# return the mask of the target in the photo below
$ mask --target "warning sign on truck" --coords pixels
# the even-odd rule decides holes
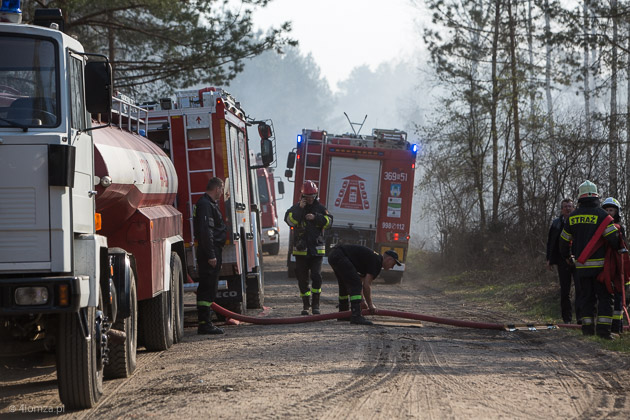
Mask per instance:
[[[366,180],[356,175],[353,175],[343,178],[343,182],[335,201],[335,207],[339,207],[345,209],[353,209],[360,210],[369,209],[370,205],[368,199],[366,191],[365,181]]]

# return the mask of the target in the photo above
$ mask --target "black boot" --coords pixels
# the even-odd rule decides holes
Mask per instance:
[[[612,321],[611,328],[611,332],[614,333],[619,334],[623,332],[622,328],[623,328],[622,324],[622,320],[621,320],[616,319]]]
[[[339,302],[339,312],[344,312],[349,311],[350,308],[348,299],[347,297],[344,299],[340,299]],[[344,318],[338,318],[337,321],[350,321],[350,317],[346,317]]]
[[[314,315],[322,313],[320,311],[319,305],[320,301],[320,293],[312,293],[312,314]]]
[[[302,296],[303,305],[303,309],[301,313],[301,315],[309,315],[310,301],[310,297],[308,296]]]
[[[207,334],[212,335],[222,334],[224,333],[223,329],[217,327],[212,324],[211,320],[212,312],[210,308],[206,306],[197,306],[199,324],[198,325],[198,334],[203,335]]]
[[[608,340],[614,340],[617,336],[617,334],[612,334],[611,331],[611,326],[610,324],[606,324],[598,323],[596,327],[596,332],[597,336],[603,339]]]
[[[373,323],[362,316],[361,311],[361,300],[352,300],[351,303],[351,310],[352,312],[350,320],[351,324],[366,325],[373,325]]]

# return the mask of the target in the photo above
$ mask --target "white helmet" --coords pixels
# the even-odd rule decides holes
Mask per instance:
[[[598,195],[597,188],[595,184],[588,180],[586,180],[579,186],[578,195],[578,199],[592,197],[599,197]]]
[[[619,213],[621,210],[621,208],[620,203],[616,199],[612,197],[607,197],[602,204],[602,208],[612,207],[616,207]]]

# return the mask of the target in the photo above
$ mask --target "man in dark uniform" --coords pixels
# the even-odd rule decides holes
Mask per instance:
[[[574,279],[572,269],[560,255],[559,246],[559,241],[561,233],[564,227],[568,222],[569,215],[573,212],[574,208],[573,200],[566,198],[561,201],[561,215],[554,220],[549,228],[546,257],[548,270],[553,270],[553,265],[556,265],[560,284],[560,293],[561,315],[564,323],[569,324],[572,320],[572,306],[570,296],[572,282],[575,284],[575,300],[576,304],[575,309],[577,323],[582,321],[577,304],[580,292],[579,282]]]
[[[371,290],[371,283],[378,275],[382,268],[388,270],[395,265],[401,265],[398,254],[391,250],[386,251],[382,256],[371,249],[360,245],[338,245],[329,253],[328,261],[334,272],[339,286],[339,311],[344,312],[351,308],[351,316],[350,320],[351,324],[372,325],[372,322],[361,315],[361,303],[364,296],[368,308],[372,311],[376,309],[372,301]]]
[[[310,299],[312,295],[312,314],[320,314],[319,306],[322,282],[321,271],[322,260],[325,253],[324,229],[328,228],[332,225],[333,217],[328,211],[317,199],[318,189],[313,181],[307,181],[302,185],[300,201],[291,207],[285,214],[285,221],[293,230],[293,255],[296,261],[295,271],[303,304],[302,315],[307,315],[310,305]],[[311,288],[309,290],[309,272],[310,270]]]
[[[219,208],[218,201],[223,195],[224,183],[220,178],[214,177],[208,181],[205,194],[197,202],[193,211],[193,219],[195,236],[197,240],[197,261],[199,269],[199,285],[197,291],[197,307],[199,324],[198,329],[198,334],[223,334],[223,330],[213,325],[211,321],[212,313],[210,306],[216,299],[218,279],[222,263],[222,248],[225,244],[227,228]]]
[[[569,217],[569,223],[565,225],[560,237],[560,251],[562,256],[571,265],[575,265],[576,275],[581,287],[578,306],[582,319],[582,334],[587,335],[596,334],[605,339],[615,339],[611,332],[611,327],[613,311],[613,294],[607,290],[607,286],[596,277],[603,271],[607,245],[621,253],[626,249],[619,249],[619,233],[613,222],[612,218],[601,208],[596,186],[591,182],[587,180],[579,186],[578,209],[572,212]],[[606,241],[599,241],[602,237]]]

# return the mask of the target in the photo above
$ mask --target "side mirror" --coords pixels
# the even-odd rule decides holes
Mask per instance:
[[[295,164],[296,157],[296,153],[292,151],[288,153],[287,163],[286,165],[288,169],[293,169],[293,168]]]
[[[280,195],[284,195],[285,193],[284,185],[283,181],[278,181],[278,191]]]
[[[287,169],[286,171],[285,169],[285,174],[284,174],[287,179],[289,179],[293,177],[293,171],[291,169]]]
[[[268,124],[264,123],[260,123],[258,126],[258,131],[261,139],[265,140],[271,138],[273,135],[271,128]]]
[[[274,158],[273,144],[271,140],[267,139],[261,139],[261,157],[263,166],[267,167],[273,162]]]
[[[103,61],[89,61],[85,66],[84,72],[85,84],[85,94],[87,111],[92,114],[109,114],[112,107],[112,75],[110,63]]]

